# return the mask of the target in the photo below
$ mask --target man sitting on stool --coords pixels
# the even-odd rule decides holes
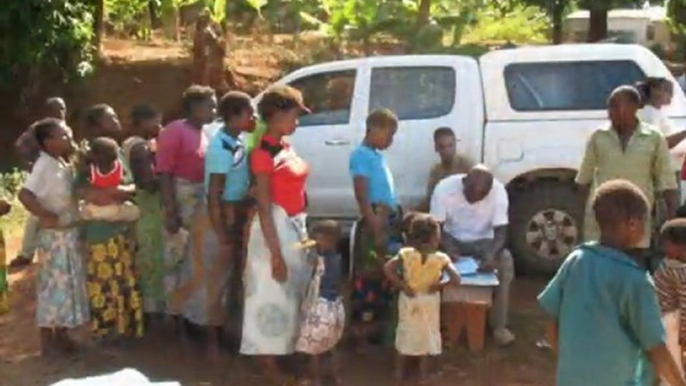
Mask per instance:
[[[479,262],[481,271],[491,271],[496,269],[500,284],[497,289],[489,318],[496,344],[503,346],[510,344],[515,340],[515,336],[507,329],[510,291],[511,284],[514,278],[514,268],[513,259],[509,251],[505,249],[508,221],[508,197],[504,186],[494,178],[491,172],[484,165],[477,165],[466,174],[459,174],[447,177],[436,186],[431,201],[431,215],[442,224],[442,248],[454,260],[460,256],[471,256]]]

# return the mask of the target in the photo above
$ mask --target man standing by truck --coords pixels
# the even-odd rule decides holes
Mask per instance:
[[[671,164],[667,142],[662,134],[639,120],[636,115],[641,103],[640,94],[633,86],[621,86],[612,92],[608,102],[610,125],[593,133],[587,144],[583,159],[575,182],[580,185],[587,196],[594,188],[607,181],[617,179],[627,180],[638,186],[649,199],[651,206],[655,203],[656,193],[665,200],[668,218],[672,218],[678,205],[677,188]],[[584,240],[589,241],[598,240],[599,230],[591,207],[587,203],[584,223]],[[652,230],[651,221],[647,221],[645,235],[640,247],[649,249]]]

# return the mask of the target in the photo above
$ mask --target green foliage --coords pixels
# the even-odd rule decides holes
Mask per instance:
[[[93,2],[88,0],[24,0],[3,2],[0,13],[0,35],[2,39],[0,46],[0,85],[2,85],[28,75],[28,69],[49,68],[65,80],[82,75],[77,69],[89,67],[79,64],[91,62],[93,55],[93,48],[91,43],[93,36]]]
[[[148,10],[149,0],[105,0],[105,5],[106,19],[114,32],[142,38],[149,38],[150,34],[150,24],[147,19],[149,17]]]
[[[520,4],[513,7],[505,17],[501,16],[502,9],[495,7],[485,7],[478,11],[475,17],[476,23],[469,28],[465,35],[464,40],[470,42],[487,42],[491,41],[501,42],[508,41],[515,42],[538,43],[543,43],[547,41],[547,37],[546,33],[550,24],[547,14],[541,9],[537,7],[525,6]]]
[[[679,49],[683,52],[686,48],[686,0],[668,0],[666,4],[668,21],[670,28],[679,45]]]

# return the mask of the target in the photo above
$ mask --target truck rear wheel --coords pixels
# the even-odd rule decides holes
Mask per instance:
[[[510,245],[515,258],[517,268],[520,272],[528,274],[551,275],[555,273],[565,258],[582,239],[584,207],[584,197],[575,190],[572,182],[546,181],[540,181],[513,192],[510,210]]]

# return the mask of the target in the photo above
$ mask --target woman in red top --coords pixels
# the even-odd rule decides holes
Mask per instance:
[[[244,277],[245,293],[243,333],[240,351],[243,355],[261,356],[269,376],[276,382],[278,373],[274,357],[293,353],[298,330],[299,307],[312,273],[311,265],[307,263],[304,249],[298,245],[306,238],[305,217],[306,202],[305,185],[309,167],[295,152],[284,138],[295,131],[300,113],[308,110],[303,106],[301,93],[291,87],[279,86],[266,91],[258,106],[259,114],[267,126],[266,133],[252,153],[251,167],[256,179],[257,215],[251,225]]]

